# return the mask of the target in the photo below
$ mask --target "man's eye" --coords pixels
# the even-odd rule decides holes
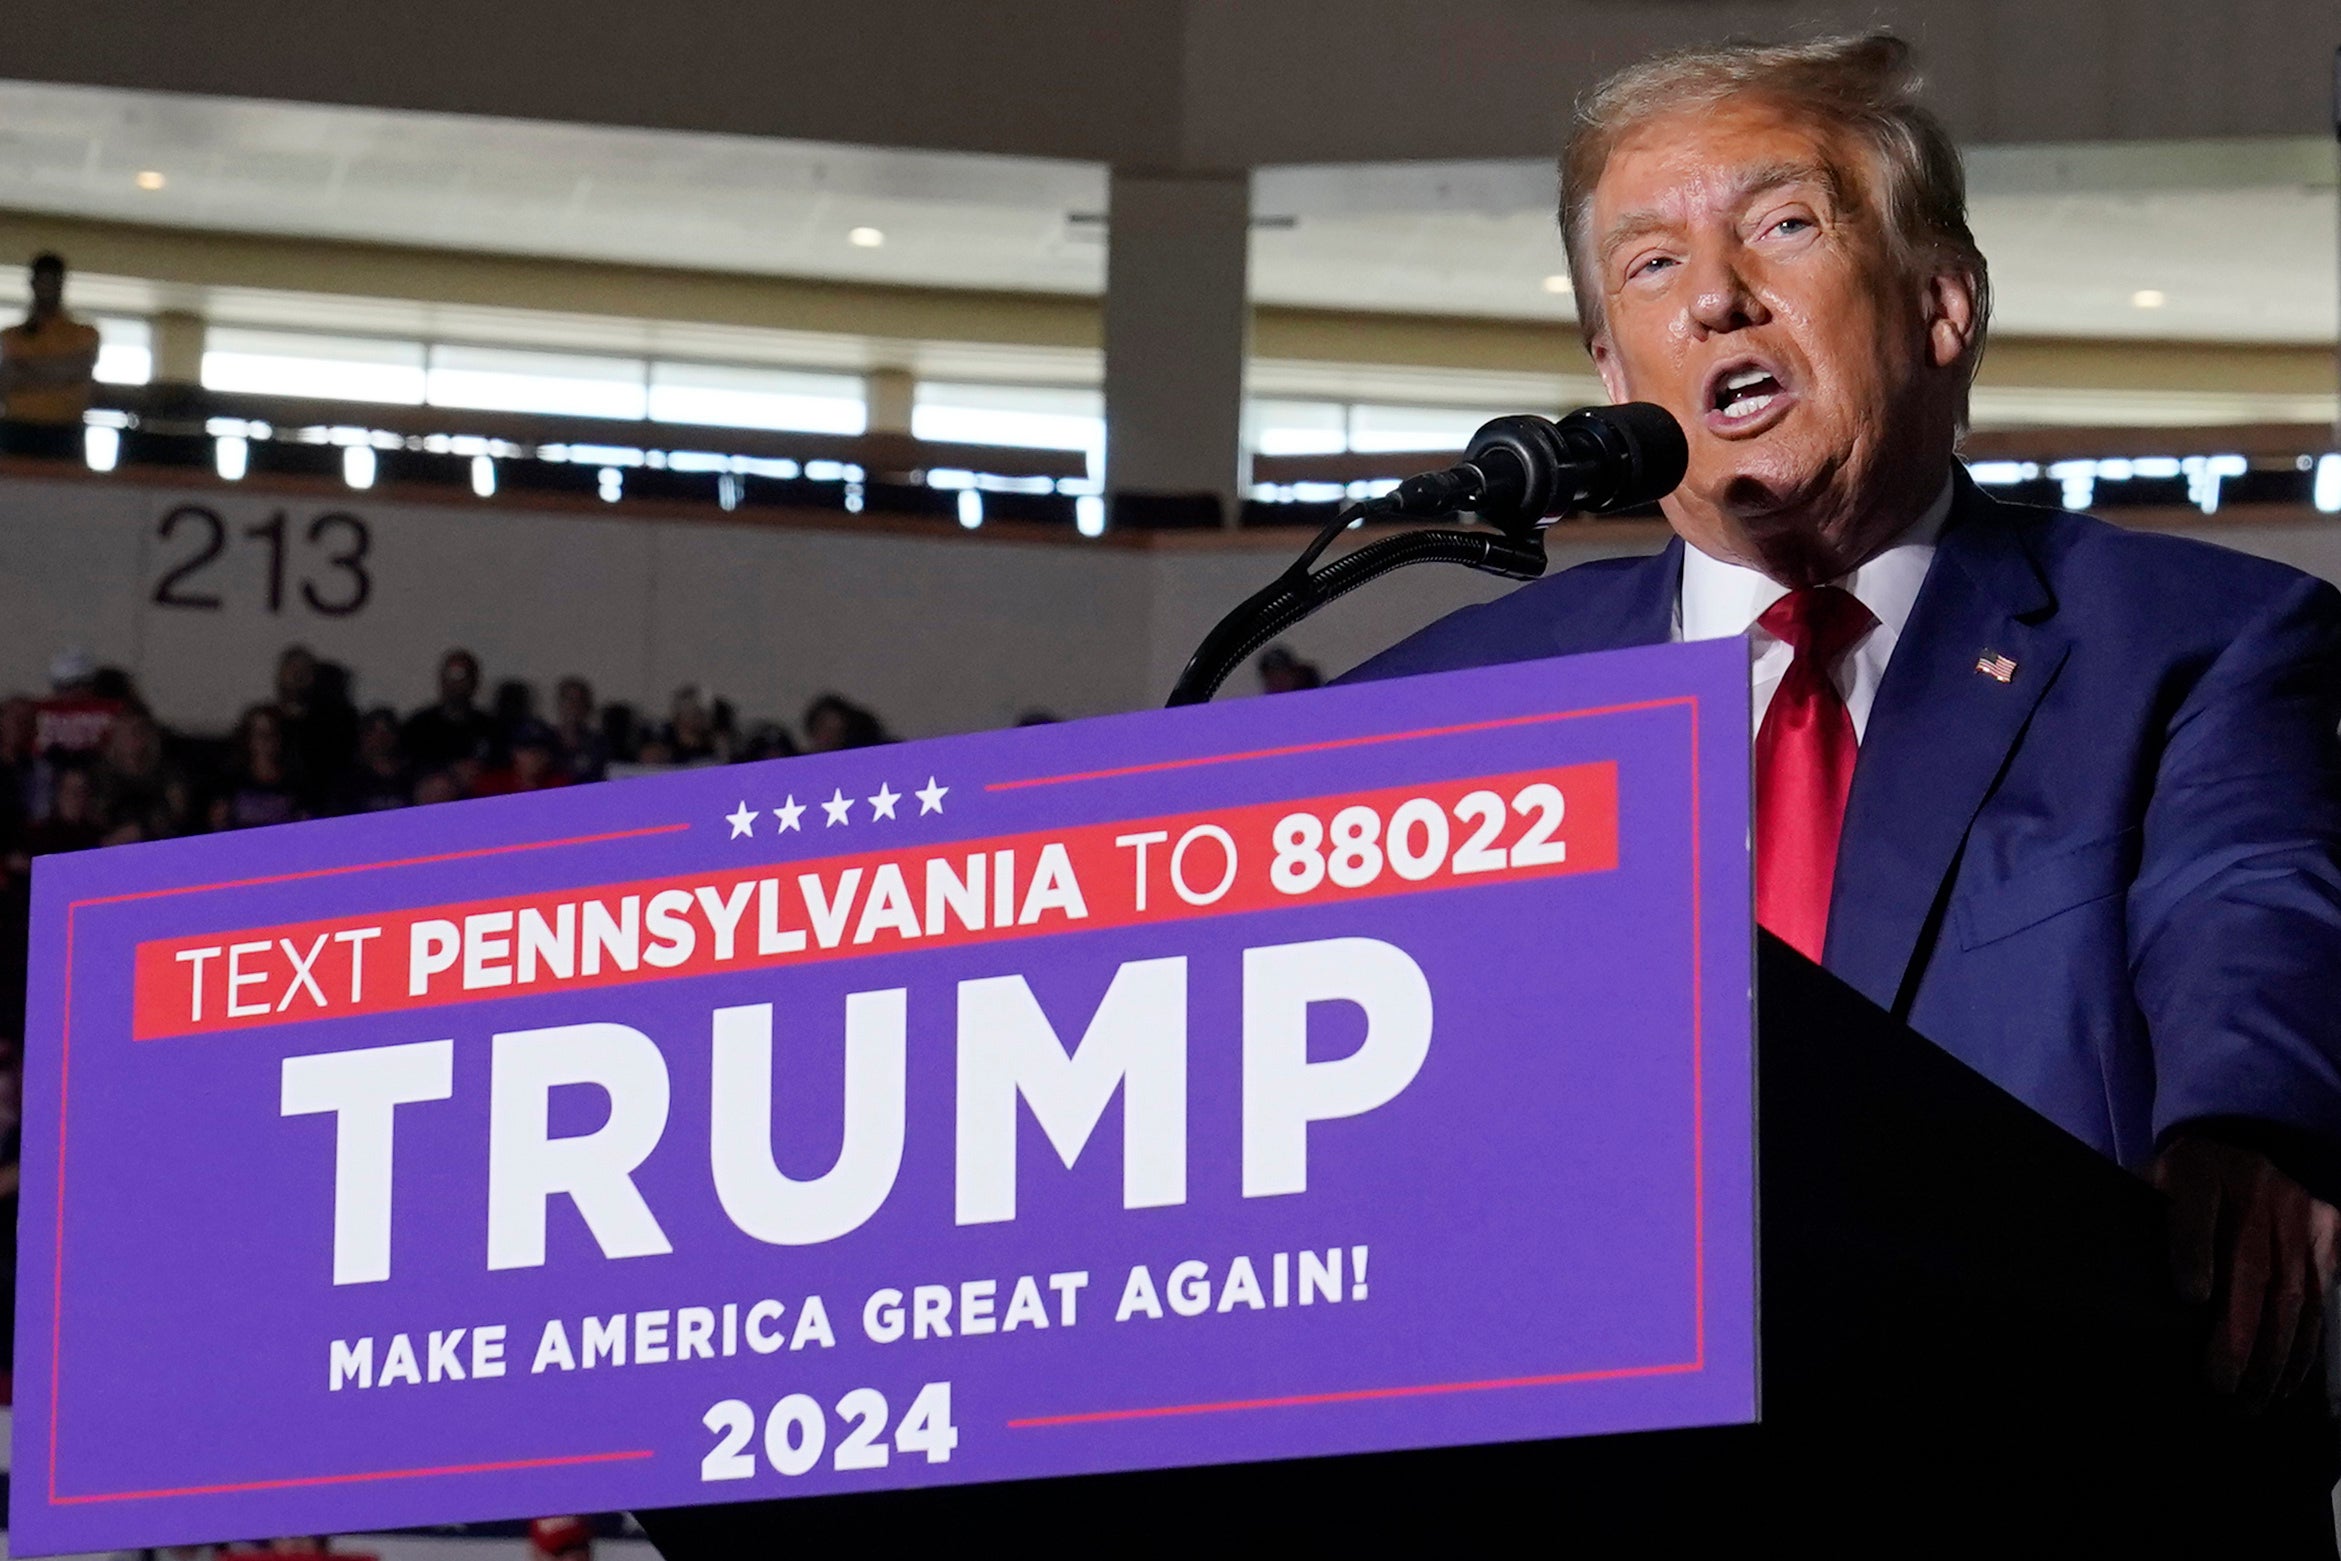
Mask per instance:
[[[1783,217],[1774,224],[1773,232],[1792,234],[1813,228],[1816,224],[1809,218],[1799,216]]]
[[[1629,278],[1644,275],[1675,264],[1671,256],[1652,256],[1637,263],[1628,271]]]

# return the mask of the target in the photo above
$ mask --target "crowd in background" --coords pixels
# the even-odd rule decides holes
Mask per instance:
[[[22,878],[30,858],[45,853],[563,786],[628,773],[866,746],[892,740],[875,714],[837,695],[825,695],[807,708],[799,738],[774,721],[743,725],[729,702],[687,685],[655,719],[622,702],[600,703],[584,678],[561,678],[546,709],[532,683],[507,679],[486,692],[477,658],[458,648],[441,659],[436,701],[408,712],[353,703],[349,672],[296,644],[278,658],[272,697],[248,707],[225,737],[205,738],[172,731],[158,721],[127,674],[68,651],[52,665],[50,693],[0,702],[0,876]]]
[[[807,708],[797,735],[775,722],[741,723],[731,703],[693,685],[678,689],[664,712],[653,718],[622,702],[599,702],[586,679],[563,677],[543,709],[536,686],[515,678],[485,690],[477,657],[452,649],[439,662],[437,700],[413,711],[356,705],[348,670],[295,644],[277,659],[272,697],[249,706],[224,738],[174,732],[156,718],[129,675],[69,650],[52,663],[50,692],[0,701],[0,883],[9,971],[0,998],[21,1013],[24,916],[30,861],[49,853],[565,786],[625,774],[868,746],[893,740],[876,714],[838,695],[823,695]]]

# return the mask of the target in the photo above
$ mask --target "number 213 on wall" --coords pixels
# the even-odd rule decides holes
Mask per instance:
[[[288,585],[296,586],[298,597],[313,612],[331,618],[357,614],[369,602],[373,583],[367,564],[371,543],[371,530],[362,518],[340,509],[317,514],[302,528],[293,528],[287,511],[278,508],[266,521],[243,527],[236,537],[267,546],[265,609],[273,615],[284,611]],[[195,539],[195,551],[171,564],[155,584],[151,600],[158,606],[206,611],[222,610],[222,596],[201,588],[199,579],[231,546],[231,528],[218,512],[204,505],[190,503],[173,507],[158,522],[157,537],[167,545],[187,533]]]

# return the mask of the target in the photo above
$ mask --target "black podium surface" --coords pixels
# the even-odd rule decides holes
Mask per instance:
[[[2200,1386],[2206,1316],[2177,1302],[2167,1275],[2162,1197],[1766,935],[1759,944],[1758,1074],[1760,1423],[1746,1426],[665,1510],[638,1515],[669,1561],[837,1546],[1011,1543],[1150,1551],[1251,1545],[1271,1536],[1307,1545],[1448,1544],[1623,1553],[1773,1539],[1816,1553],[1913,1554],[1982,1547],[2004,1554],[2074,1546],[2082,1553],[2332,1555],[2332,1435],[2321,1392],[2256,1420],[2238,1416]]]

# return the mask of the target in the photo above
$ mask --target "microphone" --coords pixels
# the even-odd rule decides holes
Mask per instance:
[[[1470,440],[1464,461],[1448,469],[1410,477],[1376,506],[1386,513],[1438,517],[1466,510],[1514,537],[1525,537],[1563,515],[1599,512],[1654,502],[1674,489],[1685,474],[1688,456],[1686,439],[1674,416],[1655,404],[1640,402],[1582,408],[1554,421],[1535,415],[1502,416],[1485,424]]]
[[[1320,607],[1395,569],[1416,563],[1445,562],[1518,580],[1538,579],[1548,567],[1542,530],[1552,518],[1653,502],[1675,489],[1687,471],[1686,438],[1673,416],[1655,404],[1635,403],[1580,409],[1555,422],[1532,414],[1496,418],[1476,432],[1458,466],[1409,478],[1390,494],[1344,508],[1285,571],[1221,619],[1193,653],[1167,701],[1172,707],[1208,701],[1235,665]],[[1470,511],[1490,529],[1410,528],[1365,544],[1319,568],[1316,561],[1341,533],[1363,520],[1393,516],[1444,517]]]

